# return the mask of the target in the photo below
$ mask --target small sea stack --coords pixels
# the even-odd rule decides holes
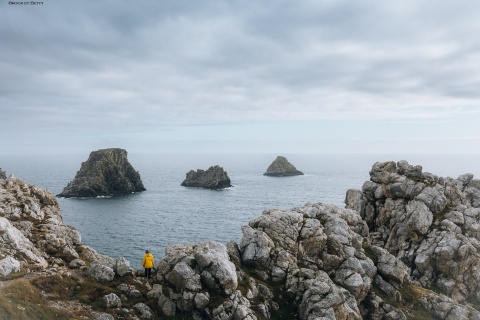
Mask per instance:
[[[4,171],[0,168],[0,179],[6,179],[7,177],[6,176],[6,172]]]
[[[197,187],[215,190],[232,187],[230,177],[229,179],[227,172],[221,167],[217,165],[211,166],[208,170],[204,170],[198,169],[197,171],[191,170],[186,174],[186,178],[181,184],[181,186],[188,187]]]
[[[295,168],[285,157],[281,156],[277,156],[277,157],[270,165],[267,169],[267,171],[262,175],[276,177],[294,176],[299,175],[303,175],[303,172],[300,171]]]
[[[119,148],[108,148],[91,152],[87,161],[82,163],[81,167],[74,178],[64,189],[58,196],[67,198],[72,197],[91,197],[121,195],[136,192],[146,191],[140,176],[139,172],[134,169],[127,159],[127,151]]]

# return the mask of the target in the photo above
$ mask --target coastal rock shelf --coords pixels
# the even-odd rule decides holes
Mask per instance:
[[[279,209],[267,210],[243,226],[240,244],[234,241],[224,244],[209,240],[200,243],[168,246],[162,259],[157,263],[153,278],[148,281],[141,277],[143,270],[133,272],[125,259],[108,258],[81,244],[79,231],[63,224],[56,198],[47,191],[28,184],[11,176],[0,181],[0,276],[23,271],[28,275],[21,281],[29,281],[46,295],[54,296],[52,305],[70,305],[88,293],[97,295],[82,302],[96,301],[94,311],[87,305],[80,306],[88,319],[152,319],[170,317],[193,319],[294,319],[306,320],[363,319],[480,319],[479,273],[480,257],[480,181],[468,173],[457,178],[441,177],[422,171],[422,166],[413,166],[404,161],[375,163],[370,172],[370,180],[365,182],[360,190],[351,189],[346,192],[346,208],[313,202],[290,210]],[[48,292],[53,283],[71,288],[68,295],[59,296],[57,291]],[[49,271],[31,278],[32,268]],[[0,305],[0,312],[7,309]]]
[[[262,175],[276,177],[294,176],[299,175],[303,175],[303,172],[300,171],[295,168],[286,158],[282,156],[278,156],[270,165],[267,169],[267,171]]]
[[[74,178],[57,197],[90,197],[120,195],[144,191],[146,190],[141,180],[140,175],[127,160],[127,151],[119,148],[110,148],[108,149],[102,149],[91,152],[87,161],[82,163],[81,167]]]
[[[186,178],[181,184],[181,186],[190,187],[197,187],[215,190],[220,189],[232,187],[230,179],[226,171],[220,166],[216,165],[217,166],[211,166],[208,170],[204,170],[198,169],[197,171],[191,170],[186,174]]]

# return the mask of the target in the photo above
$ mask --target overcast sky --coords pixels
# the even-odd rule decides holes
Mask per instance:
[[[219,1],[148,1],[86,1],[44,0],[43,5],[12,5],[6,0],[0,0],[0,154],[32,152],[66,152],[85,153],[104,147],[121,147],[133,152],[220,152],[316,153],[347,152],[358,153],[480,153],[480,1],[403,0],[399,1],[321,1]]]

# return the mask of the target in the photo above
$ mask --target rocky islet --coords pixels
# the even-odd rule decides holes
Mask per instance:
[[[227,173],[222,167],[216,165],[210,167],[206,170],[199,169],[195,171],[196,170],[191,170],[186,174],[186,178],[181,184],[181,186],[188,187],[193,187],[209,189],[215,190],[227,188],[232,187],[230,178]]]
[[[303,175],[303,172],[300,171],[295,168],[285,157],[281,156],[277,156],[277,158],[271,163],[267,169],[267,170],[263,175],[267,176],[276,177],[283,177],[292,176]]]
[[[91,197],[120,195],[144,191],[146,190],[140,177],[139,172],[134,169],[127,159],[127,151],[119,148],[111,148],[107,149],[102,149],[91,152],[87,161],[83,162],[75,177],[64,189],[58,196],[67,198],[72,197]]]
[[[141,281],[125,260],[108,258],[81,244],[79,232],[63,224],[55,198],[49,192],[12,177],[0,180],[0,233],[3,241],[0,250],[0,271],[4,274],[35,268],[52,270],[55,265],[57,274],[66,268],[80,272],[83,277],[111,285],[111,292],[104,292],[100,309],[92,310],[92,319],[110,319],[117,316],[126,319],[152,319],[165,316],[178,316],[191,319],[257,319],[281,317],[291,319],[416,319],[423,317],[438,319],[478,319],[480,247],[480,182],[468,173],[455,179],[439,177],[422,171],[421,166],[412,166],[405,161],[374,163],[369,179],[359,190],[347,190],[345,208],[319,203],[311,203],[289,210],[269,209],[243,227],[241,242],[224,244],[207,240],[197,245],[176,245],[167,247],[165,257],[160,260],[152,283]]]

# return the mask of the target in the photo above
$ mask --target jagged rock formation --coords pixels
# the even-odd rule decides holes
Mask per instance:
[[[198,169],[197,171],[191,170],[186,174],[186,178],[181,184],[181,186],[190,187],[198,187],[215,190],[219,189],[232,187],[230,179],[226,171],[220,166],[216,165],[217,166],[211,166],[208,170],[204,170]]]
[[[59,206],[54,196],[48,191],[29,184],[11,175],[8,179],[0,180],[0,239],[0,264],[5,268],[0,268],[0,275],[4,275],[21,270],[28,272],[34,270],[41,270],[55,264],[60,265],[75,264],[86,265],[83,260],[94,261],[106,265],[115,266],[115,259],[99,254],[93,249],[81,243],[81,235],[75,228],[64,224],[63,219],[59,211]]]
[[[36,264],[40,269],[55,264],[69,265],[83,280],[76,283],[75,291],[88,279],[111,287],[102,294],[103,310],[92,312],[96,319],[112,319],[119,316],[125,319],[149,319],[168,317],[191,319],[299,319],[303,320],[326,319],[480,319],[480,254],[480,200],[480,183],[469,173],[456,178],[442,178],[423,172],[421,166],[411,166],[406,161],[375,163],[362,190],[347,190],[345,210],[332,205],[318,203],[288,210],[268,210],[242,228],[243,236],[239,245],[233,240],[226,245],[208,240],[196,245],[177,245],[166,248],[166,256],[159,262],[152,282],[142,281],[134,275],[125,259],[110,259],[82,246],[75,230],[60,223],[55,198],[47,192],[11,177],[0,181],[0,220],[0,272],[21,270]]]
[[[90,197],[118,195],[144,191],[146,190],[141,180],[140,175],[132,166],[128,161],[126,150],[117,148],[112,148],[108,149],[103,149],[91,152],[87,161],[82,163],[81,167],[74,178],[57,197]]]
[[[6,172],[4,171],[0,168],[0,179],[6,179],[7,177],[6,176]]]
[[[347,207],[356,209],[369,225],[371,242],[383,247],[411,268],[411,275],[416,283],[426,288],[437,288],[458,302],[480,298],[480,253],[480,180],[474,179],[472,174],[464,174],[455,179],[449,177],[444,178],[422,171],[422,166],[411,166],[406,161],[394,162],[375,163],[370,172],[370,181],[365,182],[361,190],[348,190],[346,199]]]
[[[262,175],[269,176],[277,177],[290,176],[303,175],[303,173],[302,172],[297,170],[285,157],[281,156],[277,156],[277,157],[270,165],[267,169],[267,171]]]

